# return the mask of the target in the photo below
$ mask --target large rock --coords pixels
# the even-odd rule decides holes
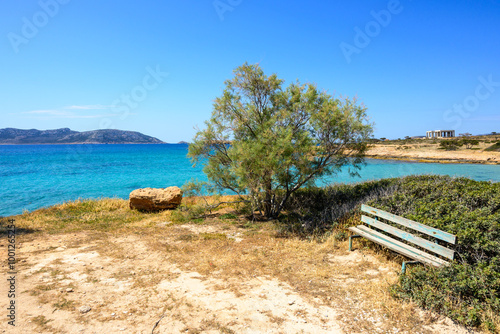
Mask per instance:
[[[169,209],[174,209],[182,202],[182,190],[178,187],[169,187],[164,189],[152,188],[145,188],[132,191],[129,196],[129,205],[131,209],[136,209],[142,211],[157,211]]]

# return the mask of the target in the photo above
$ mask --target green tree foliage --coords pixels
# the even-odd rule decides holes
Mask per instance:
[[[462,139],[461,140],[461,144],[466,146],[467,149],[471,149],[473,147],[471,146],[475,146],[479,145],[479,140],[474,139],[470,138],[464,138]]]
[[[345,164],[354,167],[350,171],[355,175],[363,163],[363,155],[372,132],[372,126],[367,122],[366,107],[357,104],[356,99],[336,98],[324,92],[319,91],[315,85],[294,83],[283,89],[283,81],[275,75],[266,76],[259,66],[246,63],[234,71],[234,78],[225,82],[226,87],[222,95],[215,100],[211,118],[205,122],[206,128],[197,132],[193,141],[189,148],[189,155],[195,163],[201,162],[205,163],[204,171],[210,180],[221,190],[228,189],[238,194],[249,194],[255,208],[261,210],[267,218],[277,218],[292,193],[321,176],[338,172]]]
[[[460,147],[464,145],[463,144],[461,141],[453,139],[449,139],[451,140],[445,139],[447,140],[441,140],[439,145],[441,149],[448,150],[456,150]]]

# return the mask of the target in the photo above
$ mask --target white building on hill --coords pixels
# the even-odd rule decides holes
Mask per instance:
[[[436,130],[432,131],[427,131],[426,133],[426,137],[429,138],[442,138],[455,137],[455,130]]]

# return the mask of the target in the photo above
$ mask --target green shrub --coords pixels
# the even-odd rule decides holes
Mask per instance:
[[[322,188],[318,187],[312,187],[299,190],[292,195],[285,210],[289,213],[284,223],[296,233],[303,234],[310,234],[323,233],[338,225],[340,221],[350,217],[361,204],[371,199],[390,195],[396,190],[396,186],[399,181],[397,178],[374,181],[370,181],[356,184],[337,184]]]
[[[479,326],[495,331],[500,322],[500,183],[480,182],[462,178],[454,178],[442,176],[413,176],[404,178],[393,196],[371,200],[368,204],[390,212],[457,235],[456,260],[451,266],[442,268],[416,267],[407,274],[400,277],[399,283],[392,288],[393,295],[400,298],[411,299],[423,307],[439,312],[462,324],[469,326]]]
[[[289,232],[312,235],[320,231],[333,230],[335,239],[342,240],[346,236],[339,232],[339,226],[349,226],[353,221],[350,217],[359,213],[359,204],[364,203],[451,233],[457,235],[456,258],[451,266],[440,268],[435,268],[424,266],[413,266],[409,268],[406,275],[401,275],[397,284],[391,287],[391,292],[394,297],[415,301],[420,306],[447,316],[466,326],[476,326],[493,332],[500,330],[500,183],[481,182],[463,178],[454,178],[446,176],[427,175],[388,179],[351,185],[340,184],[322,188],[310,188],[299,191],[292,198],[287,209],[289,214],[282,222]]]
[[[500,152],[500,141],[497,141],[496,143],[489,147],[484,150],[486,151],[495,151]]]
[[[441,140],[440,143],[439,148],[446,150],[456,150],[460,147],[464,145],[463,144],[461,141],[452,139],[453,140]]]
[[[455,263],[442,269],[423,267],[414,267],[409,274],[400,276],[399,283],[391,287],[391,294],[398,298],[411,299],[420,306],[441,313],[466,326],[478,326],[490,331],[498,331],[498,316],[500,308],[498,293],[496,279],[494,269],[484,264],[474,265]]]
[[[470,138],[463,138],[460,142],[461,144],[466,146],[467,149],[471,149],[473,147],[471,146],[475,146],[479,145],[479,140],[474,139]]]

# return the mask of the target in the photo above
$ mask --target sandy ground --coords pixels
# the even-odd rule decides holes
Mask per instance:
[[[462,148],[455,151],[448,151],[437,149],[438,145],[418,144],[399,145],[379,144],[373,145],[367,152],[367,157],[377,158],[398,159],[429,162],[471,163],[500,164],[500,152],[495,152],[483,151],[488,145],[482,143],[479,150],[473,150]]]
[[[259,277],[235,278],[230,281],[192,271],[184,270],[153,247],[139,235],[111,235],[102,240],[84,231],[72,234],[49,235],[21,238],[18,245],[17,327],[8,326],[4,315],[0,327],[0,332],[5,333],[247,333],[354,333],[349,324],[362,320],[376,323],[385,321],[360,311],[354,318],[346,310],[348,302],[334,306],[328,305],[321,300],[295,290],[288,284],[271,277]],[[376,277],[386,277],[395,274],[393,269],[378,263],[377,259],[360,251],[332,254],[328,259],[331,266],[346,266],[368,260],[373,264],[365,275]],[[452,323],[449,319],[439,318],[431,324],[408,332],[415,333],[469,333],[465,329]],[[331,283],[336,285],[359,284],[361,278],[340,275]],[[7,284],[0,284],[0,308],[4,314],[7,306]],[[2,260],[2,278],[7,276],[7,264]],[[188,225],[185,230],[197,232],[200,226]],[[234,242],[240,242],[244,236],[233,235]],[[3,240],[0,251],[4,252],[6,248]],[[395,327],[390,332],[404,332]],[[175,242],[171,240],[162,240],[166,243]]]

